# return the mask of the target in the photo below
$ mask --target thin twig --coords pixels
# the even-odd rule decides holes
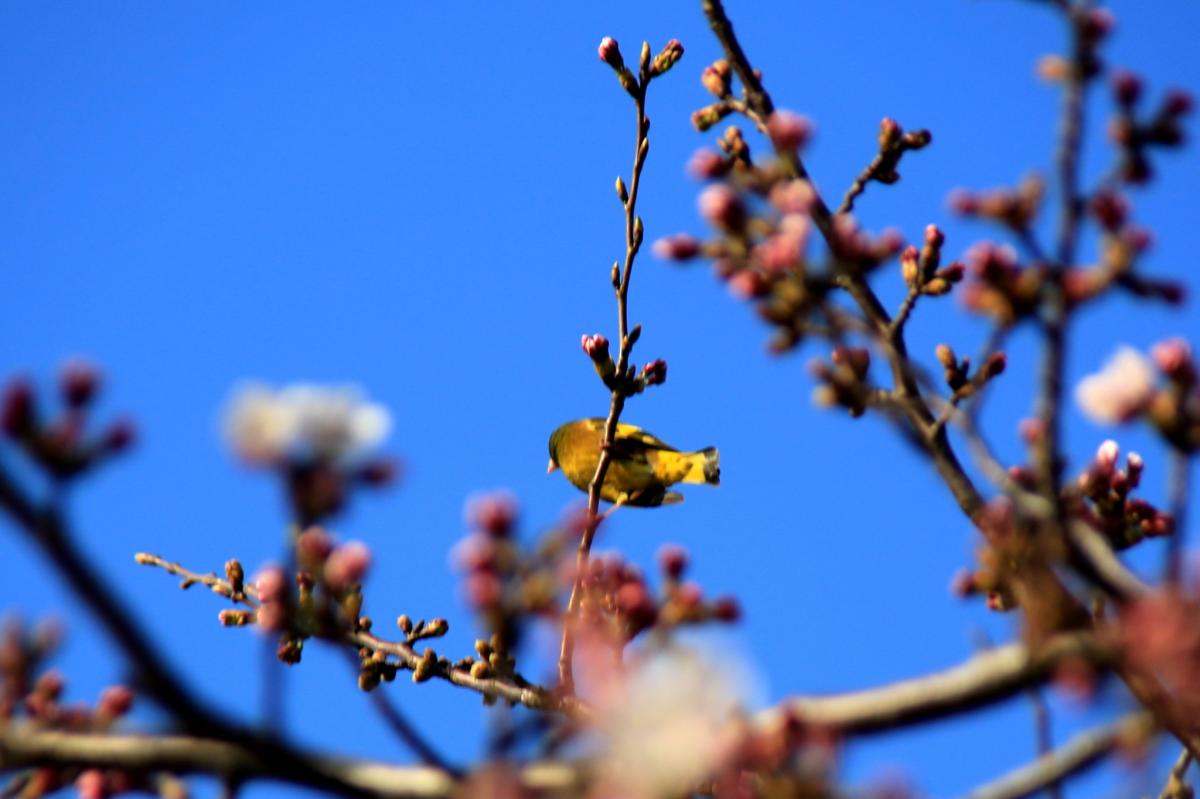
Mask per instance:
[[[1176,447],[1170,449],[1170,475],[1168,489],[1168,506],[1174,525],[1173,533],[1167,537],[1167,548],[1165,570],[1165,580],[1171,585],[1179,585],[1183,576],[1183,557],[1185,546],[1191,463],[1188,453]]]
[[[572,697],[558,696],[546,688],[534,685],[517,675],[513,682],[497,678],[474,678],[467,669],[456,668],[447,661],[439,661],[427,673],[430,677],[440,679],[485,695],[541,711],[558,713],[575,718],[586,718],[591,712],[585,703]],[[363,647],[395,657],[405,669],[415,670],[423,658],[407,643],[383,639],[368,631],[345,631],[341,638],[342,642],[357,649]],[[137,553],[137,563],[161,568],[174,575],[183,577],[183,587],[195,584],[205,585],[219,595],[230,598],[231,588],[227,581],[213,573],[202,574],[188,569],[179,564],[148,553]],[[249,608],[257,608],[256,591],[252,585],[246,585],[244,594],[238,596],[235,601]]]
[[[646,95],[651,80],[643,67],[634,97],[636,109],[636,131],[634,157],[627,197],[624,202],[626,249],[623,268],[618,275],[614,264],[614,286],[617,304],[619,348],[610,400],[597,467],[589,486],[586,521],[577,554],[576,575],[563,619],[563,629],[558,668],[559,683],[563,691],[569,693],[574,691],[573,658],[577,618],[582,597],[582,584],[595,534],[603,518],[599,513],[599,505],[604,481],[610,465],[619,420],[627,395],[627,372],[634,341],[630,336],[628,320],[628,295],[635,260],[644,236],[642,222],[635,212],[642,172],[649,150],[648,121],[645,111]]]
[[[1167,781],[1159,795],[1159,799],[1184,799],[1193,795],[1188,789],[1188,785],[1186,781],[1186,773],[1193,760],[1191,753],[1185,747],[1180,753],[1169,772]]]
[[[1052,790],[1067,778],[1075,775],[1096,764],[1119,748],[1123,742],[1148,733],[1153,727],[1153,720],[1145,712],[1127,716],[1112,724],[1078,734],[1060,748],[987,784],[977,787],[966,795],[966,799],[1019,799],[1047,790]]]

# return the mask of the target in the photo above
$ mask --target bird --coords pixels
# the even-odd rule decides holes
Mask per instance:
[[[649,433],[631,424],[619,423],[610,450],[612,454],[601,490],[601,498],[614,504],[647,507],[681,503],[684,498],[682,494],[667,489],[677,483],[701,483],[716,485],[720,484],[719,452],[714,446],[691,452],[682,452]],[[606,419],[594,416],[561,424],[550,436],[548,474],[560,468],[568,481],[586,493],[594,477],[602,449]]]

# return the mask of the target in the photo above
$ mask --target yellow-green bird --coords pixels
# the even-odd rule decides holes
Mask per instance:
[[[716,448],[710,447],[694,452],[682,452],[635,426],[619,422],[611,450],[612,454],[601,492],[601,498],[610,502],[646,507],[683,502],[683,494],[667,490],[676,483],[703,483],[719,486],[719,454]],[[595,474],[601,451],[606,420],[602,418],[587,418],[564,423],[553,432],[549,441],[550,461],[546,473],[561,469],[569,482],[586,493]]]

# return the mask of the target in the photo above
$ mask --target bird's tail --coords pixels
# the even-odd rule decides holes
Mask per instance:
[[[714,446],[692,453],[688,456],[689,462],[689,469],[682,481],[689,483],[706,483],[712,485],[720,485],[719,452]]]

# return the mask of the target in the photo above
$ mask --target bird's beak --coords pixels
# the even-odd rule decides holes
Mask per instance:
[[[558,467],[552,457],[547,464],[546,474],[549,474],[555,471]]]

